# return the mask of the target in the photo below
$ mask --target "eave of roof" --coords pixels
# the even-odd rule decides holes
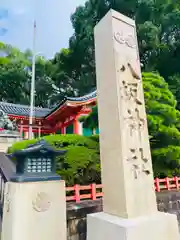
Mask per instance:
[[[88,94],[81,97],[66,97],[54,108],[44,117],[46,118],[50,117],[52,115],[63,106],[65,105],[71,106],[73,106],[71,107],[76,106],[74,107],[82,105],[87,104],[93,101],[96,101],[97,96],[97,92],[96,90]]]

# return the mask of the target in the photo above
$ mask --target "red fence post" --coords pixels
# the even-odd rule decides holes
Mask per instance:
[[[179,186],[180,188],[179,184],[178,177],[175,176],[174,179],[177,191],[178,189],[179,191]]]
[[[91,184],[91,198],[92,200],[96,200],[96,184]]]
[[[155,178],[155,183],[156,191],[159,192],[160,192],[159,178]]]
[[[75,200],[77,203],[80,202],[80,192],[79,185],[77,184],[75,185],[74,186],[75,196]]]
[[[166,187],[169,192],[170,189],[169,178],[167,177],[166,176],[165,181]]]

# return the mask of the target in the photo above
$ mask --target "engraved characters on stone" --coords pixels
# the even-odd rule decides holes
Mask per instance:
[[[127,81],[123,80],[122,81],[121,94],[122,92],[122,98],[127,101],[134,101],[136,104],[141,105],[143,104],[139,97],[138,91],[139,89],[139,85],[141,82],[141,78],[138,73],[138,72],[135,67],[131,67],[133,66],[129,63],[127,63],[127,67],[124,63],[120,68],[121,73],[122,72],[129,71],[130,75],[129,73],[131,79]]]
[[[130,129],[130,134],[131,138],[133,136],[133,132],[137,130],[139,131],[139,136],[141,141],[141,129],[142,131],[145,125],[145,121],[140,115],[138,108],[133,109],[135,110],[128,109],[127,112],[128,116],[126,117],[125,118],[126,122],[127,122]]]
[[[126,116],[124,116],[125,124],[129,128],[129,132],[128,136],[132,138],[129,139],[131,139],[129,144],[132,145],[131,141],[136,142],[134,146],[130,146],[129,150],[129,154],[130,154],[127,160],[128,164],[129,163],[134,175],[134,178],[137,179],[140,174],[144,173],[147,177],[151,172],[148,160],[144,155],[142,147],[135,147],[136,146],[141,146],[142,142],[142,132],[145,126],[146,122],[144,118],[140,114],[140,108],[145,107],[143,106],[143,102],[139,97],[139,86],[141,83],[141,78],[137,72],[135,67],[134,67],[128,62],[127,62],[120,67],[120,72],[122,72],[122,78],[125,72],[126,75],[125,80],[121,80],[121,98],[124,100],[125,104],[125,108]],[[118,35],[121,42],[122,43],[123,43],[122,36]],[[134,133],[138,133],[138,135],[136,134]]]
[[[126,81],[122,81],[123,87],[122,85],[122,89],[123,93],[122,98],[123,96],[126,101],[130,100],[128,101],[134,100],[137,104],[142,105],[142,101],[138,98],[138,84],[136,83],[127,83]]]
[[[130,148],[129,150],[130,156],[131,157],[127,158],[127,163],[128,161],[131,165],[135,180],[136,179],[137,179],[140,173],[142,172],[146,174],[147,175],[149,175],[151,172],[148,165],[148,158],[145,157],[143,151],[143,149],[141,148]]]

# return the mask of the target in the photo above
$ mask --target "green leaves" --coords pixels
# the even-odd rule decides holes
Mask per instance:
[[[0,51],[1,55],[0,60],[0,86],[1,90],[0,95],[0,101],[4,101],[14,103],[29,104],[30,100],[31,71],[32,65],[31,61],[32,57],[32,54],[30,50],[26,50],[24,53],[15,48],[10,45],[5,44],[0,41]],[[47,107],[54,103],[55,96],[57,95],[58,90],[55,85],[51,77],[52,73],[54,69],[52,63],[48,61],[41,57],[36,57],[35,87],[35,102],[36,106]]]
[[[98,128],[98,111],[97,104],[94,108],[93,106],[91,113],[88,116],[84,117],[81,118],[80,121],[83,122],[83,127],[87,128],[94,129]]]
[[[151,136],[150,142],[151,144],[151,149],[153,164],[155,175],[160,176],[166,175],[167,173],[170,175],[174,174],[174,166],[178,166],[179,162],[180,148],[180,133],[178,129],[179,116],[180,112],[176,108],[176,103],[175,99],[173,95],[170,91],[167,84],[164,79],[157,74],[149,73],[143,73],[143,81],[146,109],[148,120],[149,133]]]
[[[20,103],[23,99],[24,98],[22,90],[23,89],[23,85],[26,83],[28,76],[26,72],[23,69],[21,65],[22,64],[16,63],[6,62],[6,64],[4,64],[0,65],[0,86],[1,90],[0,95],[0,99],[1,101],[5,101],[13,103]]]
[[[106,0],[87,0],[85,5],[77,8],[75,12],[71,17],[71,21],[75,32],[69,41],[69,51],[68,56],[64,57],[64,53],[60,52],[55,64],[56,68],[56,76],[61,75],[61,79],[60,76],[58,82],[65,82],[64,86],[65,92],[69,93],[68,83],[73,88],[77,95],[81,95],[85,94],[95,87],[95,69],[94,42],[93,31],[94,27],[108,11],[111,8],[136,20],[138,38],[141,61],[143,63],[145,71],[157,71],[168,81],[169,76],[172,76],[177,73],[180,73],[179,61],[180,47],[180,34],[179,30],[180,26],[180,6],[177,1],[161,0],[156,1],[146,0],[124,0],[118,1]],[[59,81],[64,78],[64,80]]]

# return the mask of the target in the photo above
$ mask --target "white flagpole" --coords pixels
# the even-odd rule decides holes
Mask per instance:
[[[31,87],[30,103],[30,107],[29,124],[29,139],[32,139],[33,137],[32,128],[34,113],[34,101],[35,85],[35,68],[36,54],[35,50],[36,36],[36,22],[34,21],[33,38],[33,48],[32,65],[32,70]]]

